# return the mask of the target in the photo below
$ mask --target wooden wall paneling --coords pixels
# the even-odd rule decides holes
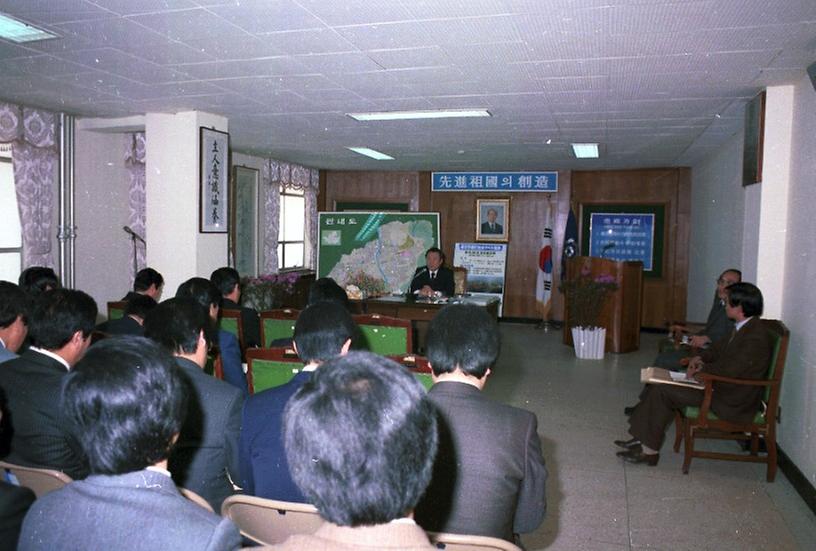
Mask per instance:
[[[572,197],[576,205],[587,203],[648,203],[665,205],[664,268],[662,278],[644,278],[643,295],[643,327],[663,328],[668,320],[684,318],[685,307],[679,307],[680,302],[685,302],[686,290],[686,276],[688,269],[688,254],[679,252],[685,245],[680,245],[679,240],[687,241],[689,220],[686,207],[683,217],[678,215],[680,204],[690,204],[690,186],[680,184],[681,178],[688,178],[687,169],[668,168],[612,171],[574,171],[572,178]]]
[[[329,211],[334,210],[336,202],[398,202],[409,203],[411,211],[419,211],[419,174],[415,172],[357,171],[327,171],[325,207]]]

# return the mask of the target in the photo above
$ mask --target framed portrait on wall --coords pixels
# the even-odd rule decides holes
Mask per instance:
[[[205,127],[200,127],[200,160],[199,233],[227,233],[229,226],[229,134]]]
[[[496,241],[505,242],[509,240],[510,218],[510,199],[477,199],[476,204],[476,240],[481,241]]]

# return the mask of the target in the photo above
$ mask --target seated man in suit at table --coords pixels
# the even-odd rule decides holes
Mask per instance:
[[[752,284],[743,282],[730,285],[726,290],[726,315],[736,323],[731,336],[719,340],[710,347],[691,359],[687,372],[688,377],[710,374],[742,379],[764,379],[770,364],[773,347],[771,337],[759,318],[763,309],[763,298],[759,289]],[[654,467],[659,461],[659,451],[664,439],[666,427],[673,420],[676,410],[689,406],[699,406],[703,400],[703,390],[670,385],[650,384],[646,388],[639,403],[635,407],[629,420],[632,439],[615,441],[616,445],[625,449],[617,454],[629,463],[643,463]],[[710,409],[722,419],[739,423],[751,420],[759,409],[763,388],[714,383],[714,391]]]
[[[437,437],[433,407],[419,382],[403,367],[388,359],[366,352],[355,352],[326,362],[290,400],[286,408],[283,427],[286,455],[295,481],[308,500],[315,505],[325,522],[313,534],[295,535],[273,548],[280,551],[350,551],[355,550],[434,551],[426,534],[412,519],[412,511],[423,492],[431,475],[436,449]]]
[[[410,292],[425,297],[429,297],[434,296],[436,292],[446,296],[453,296],[455,291],[454,279],[452,270],[443,266],[445,258],[443,253],[438,247],[430,247],[425,254],[426,266],[417,268],[410,285]]]
[[[490,207],[487,212],[487,221],[481,224],[481,233],[484,234],[500,235],[504,233],[503,230],[503,226],[496,221],[498,214],[496,210]]]
[[[89,459],[91,475],[84,480],[73,482],[38,499],[25,519],[19,543],[19,550],[66,549],[114,549],[128,551],[163,549],[192,549],[231,550],[240,546],[240,536],[232,522],[205,510],[180,494],[167,469],[168,457],[181,429],[185,413],[186,394],[182,373],[174,364],[173,358],[157,344],[140,337],[115,337],[96,344],[67,377],[63,397],[63,412],[77,429],[82,448]]]
[[[177,298],[162,303],[151,312],[145,321],[145,335],[159,343],[175,357],[179,370],[188,386],[187,416],[174,450],[169,459],[169,469],[178,485],[194,491],[207,500],[215,511],[219,511],[223,500],[234,492],[231,480],[238,480],[238,441],[241,424],[241,412],[244,397],[237,388],[204,372],[210,340],[211,321],[204,307],[192,298]]]
[[[218,289],[222,296],[221,309],[240,310],[241,316],[244,341],[246,348],[261,347],[260,330],[260,322],[258,312],[252,308],[239,305],[242,292],[239,272],[232,267],[221,267],[212,272],[210,280]]]
[[[529,411],[489,400],[482,392],[499,353],[500,339],[498,326],[484,308],[473,305],[449,305],[442,309],[431,322],[428,333],[427,351],[434,383],[427,396],[438,410],[439,447],[432,480],[416,511],[416,521],[428,531],[490,536],[514,541],[514,534],[530,532],[540,526],[546,511],[545,484],[547,473],[537,430],[537,417]]]
[[[312,378],[313,374],[323,362],[348,352],[357,329],[355,324],[347,310],[337,302],[319,302],[303,309],[296,322],[294,336],[294,347],[300,358],[307,365],[286,384],[266,390],[249,398],[244,405],[239,451],[241,486],[246,493],[266,498],[292,502],[306,502],[305,498],[292,480],[284,451],[281,423],[286,402],[299,388]]]

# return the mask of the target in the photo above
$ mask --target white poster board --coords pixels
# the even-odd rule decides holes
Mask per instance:
[[[507,250],[507,244],[469,243],[455,243],[453,266],[462,267],[468,269],[467,280],[467,292],[476,297],[494,297],[500,300],[498,315],[502,316],[503,291],[504,293]]]

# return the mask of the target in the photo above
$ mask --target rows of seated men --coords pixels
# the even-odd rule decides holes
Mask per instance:
[[[512,541],[538,527],[545,515],[545,468],[534,414],[486,399],[481,392],[496,363],[500,344],[497,324],[481,307],[458,305],[445,307],[430,324],[427,347],[435,384],[427,394],[409,372],[394,362],[366,352],[348,352],[356,329],[343,291],[328,278],[317,280],[296,323],[293,344],[305,366],[289,383],[246,398],[246,388],[205,374],[208,349],[220,340],[216,322],[224,294],[211,280],[192,278],[181,285],[174,297],[132,314],[143,334],[109,337],[89,347],[98,309],[92,298],[81,291],[59,288],[58,281],[32,299],[22,288],[6,282],[0,283],[0,343],[11,358],[0,364],[0,388],[3,392],[3,459],[10,463],[62,470],[75,481],[37,500],[24,518],[19,549],[158,548],[233,549],[242,543],[234,525],[182,498],[177,486],[197,492],[218,512],[224,499],[234,492],[315,504],[326,523],[315,535],[293,537],[277,549],[433,549],[424,531],[487,535]],[[15,507],[6,507],[0,493],[0,515],[19,518],[33,497],[13,487]],[[164,282],[150,285],[160,294]]]

